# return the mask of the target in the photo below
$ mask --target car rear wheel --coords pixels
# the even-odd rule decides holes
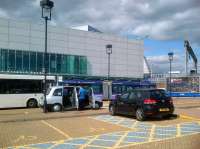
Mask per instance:
[[[60,112],[62,110],[62,106],[59,104],[54,104],[52,108],[52,111],[55,112]]]
[[[111,105],[109,109],[109,111],[112,116],[116,115],[115,109],[113,105]]]
[[[136,119],[139,121],[144,121],[145,120],[145,116],[143,110],[140,108],[139,107],[136,111]]]

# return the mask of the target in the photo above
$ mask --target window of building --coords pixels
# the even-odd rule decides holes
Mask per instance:
[[[36,66],[36,52],[30,52],[30,71],[32,72],[36,72],[37,69],[36,68],[37,64]]]
[[[16,71],[20,71],[21,73],[22,69],[22,51],[16,51]]]
[[[22,52],[23,58],[23,71],[28,72],[29,72],[29,59],[30,61],[29,56],[29,52],[24,51]]]
[[[40,52],[28,51],[12,50],[4,49],[0,49],[0,71],[8,71],[18,73],[43,73],[44,64],[44,53]],[[47,53],[46,60],[46,69],[47,73],[51,73],[56,74],[54,73],[63,74],[78,74],[76,75],[83,74],[87,74],[87,58],[84,56],[65,55],[59,54]]]
[[[37,52],[37,72],[43,72],[43,66],[44,54],[40,52]]]
[[[70,74],[75,74],[75,68],[74,70],[75,66],[74,64],[75,64],[74,60],[75,62],[75,56],[69,55],[67,59],[67,73]]]
[[[56,55],[54,54],[50,54],[50,73],[55,73],[56,71]]]
[[[62,55],[61,54],[57,54],[57,59],[56,63],[57,67],[56,71],[57,73],[61,73],[62,59]]]
[[[14,71],[15,69],[15,50],[9,50],[8,53],[9,51],[8,60],[8,68],[10,71]]]

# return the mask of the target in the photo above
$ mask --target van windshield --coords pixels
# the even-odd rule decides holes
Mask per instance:
[[[160,99],[165,99],[167,96],[166,92],[163,90],[151,90],[150,92],[150,96],[151,98]]]

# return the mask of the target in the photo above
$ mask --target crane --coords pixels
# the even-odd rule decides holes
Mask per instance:
[[[197,72],[197,65],[198,61],[196,56],[191,46],[190,45],[189,41],[187,40],[184,41],[185,53],[186,51],[185,59],[186,57],[185,62],[185,72],[187,76],[188,72],[188,65],[189,57],[192,57],[193,62],[194,66],[194,70],[196,74]]]

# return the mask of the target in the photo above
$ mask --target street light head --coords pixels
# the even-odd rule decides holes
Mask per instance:
[[[42,9],[42,18],[46,18],[47,20],[51,20],[51,10],[54,6],[54,2],[49,0],[41,0],[40,3],[40,5]]]
[[[169,52],[168,54],[170,62],[171,60],[172,62],[173,58],[174,53],[173,52]]]
[[[109,44],[107,45],[106,46],[106,53],[108,54],[112,54],[112,46],[113,45]]]

